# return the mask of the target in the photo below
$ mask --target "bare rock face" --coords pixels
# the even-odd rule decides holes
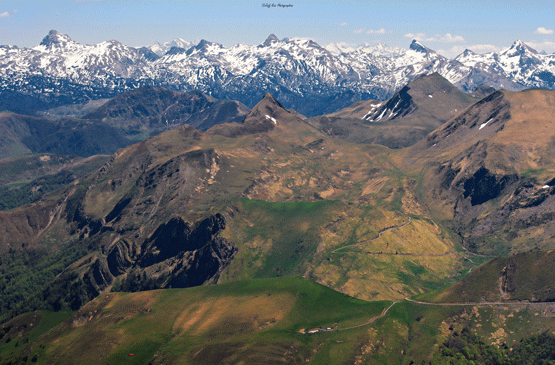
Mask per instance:
[[[115,276],[125,273],[127,269],[131,267],[136,257],[137,253],[136,247],[128,240],[120,240],[112,247],[107,256],[107,262],[110,272]]]
[[[103,258],[98,258],[91,266],[88,275],[89,291],[97,296],[101,291],[101,290],[107,286],[112,284],[114,280],[114,277],[111,273],[107,264],[106,260]]]
[[[122,290],[129,291],[137,291],[164,288],[179,288],[196,286],[208,283],[216,282],[224,268],[230,263],[238,250],[231,242],[217,235],[225,228],[225,220],[223,215],[215,214],[192,226],[179,217],[172,218],[168,222],[161,224],[151,236],[145,240],[139,249],[127,240],[121,240],[112,246],[106,257],[108,267],[113,277],[128,273],[122,284]]]

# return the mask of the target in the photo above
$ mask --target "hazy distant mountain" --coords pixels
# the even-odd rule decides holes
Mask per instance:
[[[63,155],[75,155],[85,157],[100,154],[110,154],[122,147],[129,145],[131,141],[126,138],[116,129],[104,123],[75,119],[67,119],[56,121],[11,113],[0,113],[0,152],[0,158],[19,156],[31,153],[53,153]]]
[[[141,88],[124,93],[113,98],[94,111],[85,116],[86,119],[97,119],[120,130],[127,136],[135,138],[139,137],[144,138],[176,127],[183,124],[187,124],[204,131],[217,124],[235,122],[241,122],[250,110],[246,106],[236,101],[218,100],[199,91],[185,93],[174,91],[159,87],[141,87]]]
[[[190,42],[185,40],[181,38],[176,38],[171,41],[162,43],[156,42],[144,48],[150,49],[154,53],[159,56],[161,56],[168,52],[171,48],[176,47],[181,48],[187,50],[199,42]]]

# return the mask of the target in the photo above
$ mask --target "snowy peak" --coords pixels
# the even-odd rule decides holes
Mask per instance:
[[[319,44],[312,40],[303,38],[293,37],[295,38],[287,38],[286,41],[287,43],[292,44],[304,49],[313,48],[322,49],[322,48]]]
[[[39,46],[43,46],[47,48],[56,47],[62,46],[68,43],[75,43],[69,36],[58,32],[55,30],[51,30],[48,34],[48,35],[44,37]]]
[[[62,54],[68,52],[74,52],[81,49],[86,46],[80,44],[74,41],[67,35],[60,33],[55,30],[51,30],[43,39],[39,45],[33,48],[36,50],[43,52],[47,52],[55,54]]]
[[[327,51],[336,56],[341,54],[351,52],[355,50],[355,48],[339,43],[329,43],[324,47]]]
[[[457,58],[461,56],[465,57],[472,56],[476,55],[476,53],[469,49],[465,49],[463,53],[457,57]]]
[[[473,102],[470,97],[459,90],[446,79],[438,73],[434,73],[429,75],[421,75],[394,94],[392,98],[385,102],[372,104],[370,111],[362,118],[370,122],[383,122],[393,120],[397,120],[409,116],[418,117],[419,112],[421,117],[429,120],[431,114],[435,119],[439,120],[440,124],[449,119],[465,108],[468,104]]]
[[[410,49],[414,51],[427,54],[428,53],[433,52],[433,51],[423,45],[423,44],[416,40],[413,40],[409,48]]]
[[[198,44],[198,45],[194,47],[196,49],[200,51],[202,50],[206,50],[210,47],[215,46],[221,48],[221,45],[218,44],[213,42],[208,41],[204,39],[202,39]]]
[[[537,51],[530,47],[520,40],[516,40],[510,48],[503,52],[501,53],[511,57],[512,57],[520,55],[526,55],[524,54],[530,53],[537,56],[538,52]]]
[[[412,99],[412,96],[409,94],[410,86],[405,86],[386,102],[382,103],[372,104],[372,109],[362,118],[370,122],[383,122],[402,117],[413,112],[416,108]]]
[[[358,51],[367,53],[377,57],[385,57],[389,58],[400,57],[406,53],[406,49],[404,49],[397,47],[390,47],[381,43],[376,44],[378,45],[372,46],[367,45],[356,48]]]
[[[172,49],[174,47],[187,50],[193,46],[194,46],[195,42],[188,42],[181,38],[176,38],[171,41],[162,43],[156,42],[155,43],[143,48],[147,48],[157,55],[162,56]]]
[[[202,39],[197,45],[192,47],[187,50],[186,55],[189,56],[199,53],[204,54],[210,53],[213,51],[218,52],[218,50],[220,50],[224,48],[222,45]]]
[[[274,34],[270,34],[267,38],[262,44],[264,46],[269,46],[273,43],[275,42],[279,42],[279,40]]]

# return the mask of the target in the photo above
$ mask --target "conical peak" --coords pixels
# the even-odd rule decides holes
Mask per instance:
[[[269,93],[266,93],[262,99],[253,107],[247,116],[245,121],[251,120],[262,121],[269,123],[270,118],[279,118],[279,117],[290,113],[286,108]],[[272,124],[276,124],[275,122]]]
[[[55,30],[50,30],[50,31],[47,36],[44,37],[40,44],[42,46],[48,47],[56,45],[62,45],[67,43],[72,42],[72,41],[70,37],[64,34],[60,33]]]
[[[204,39],[201,39],[201,40],[196,47],[198,49],[200,49],[204,47],[208,46],[212,44],[212,42],[210,42]]]
[[[208,41],[209,40],[202,39],[201,40],[194,48],[198,50],[201,50],[206,49],[211,46],[217,46],[221,47],[221,45],[217,43]]]
[[[430,50],[421,43],[415,39],[411,42],[411,43],[409,48],[417,52],[424,53],[428,53]]]
[[[469,49],[465,49],[463,53],[461,54],[466,55],[475,55],[476,53]]]
[[[538,54],[538,52],[534,49],[525,44],[524,42],[520,40],[516,40],[507,51],[508,54],[513,55],[522,55],[526,53],[527,52],[529,52],[533,54]]]
[[[283,105],[278,101],[275,99],[271,93],[267,92],[262,99],[257,105],[262,104],[266,104],[264,105],[270,104],[278,106],[281,108],[285,109]]]
[[[263,43],[264,46],[270,46],[272,43],[279,42],[279,40],[274,34],[270,34],[267,38]]]

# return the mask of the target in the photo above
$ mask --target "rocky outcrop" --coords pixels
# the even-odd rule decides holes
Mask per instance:
[[[200,285],[217,281],[221,272],[231,262],[237,251],[233,243],[219,236],[220,232],[225,229],[225,220],[223,215],[215,214],[192,226],[180,217],[175,217],[160,225],[150,237],[144,241],[139,249],[128,240],[119,240],[109,250],[106,257],[107,265],[112,276],[128,275],[121,278],[122,283],[121,289],[127,291],[137,291],[164,288],[180,288]]]
[[[519,176],[511,175],[497,176],[484,167],[480,167],[475,173],[465,180],[463,186],[464,190],[463,195],[464,198],[470,198],[470,202],[472,206],[482,204],[501,195],[504,189],[511,183],[517,180]]]
[[[137,256],[137,249],[130,240],[123,239],[118,241],[113,245],[108,253],[106,260],[110,272],[115,276],[123,274],[131,267]]]
[[[94,296],[98,295],[102,290],[113,283],[114,277],[111,273],[108,266],[106,259],[100,256],[91,266],[90,271],[87,273],[88,277],[85,281],[89,283],[89,291],[94,294]]]

